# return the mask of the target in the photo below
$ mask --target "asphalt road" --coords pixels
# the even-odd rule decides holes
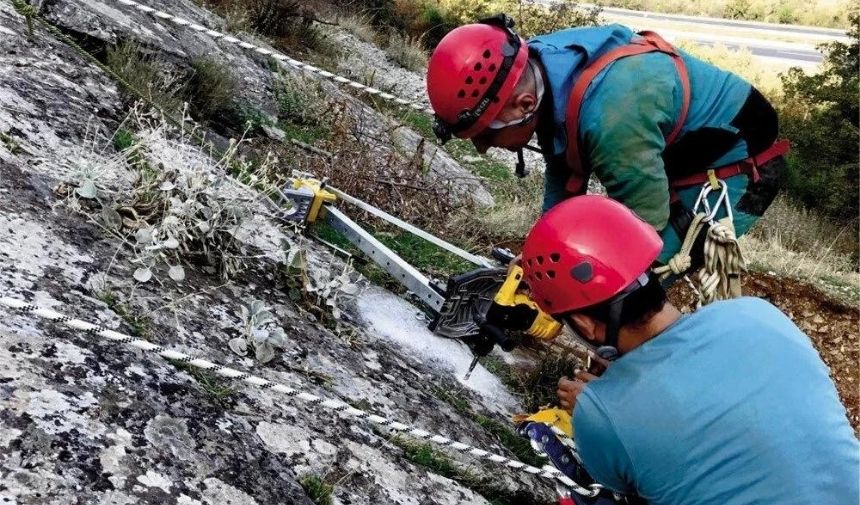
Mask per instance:
[[[848,41],[843,30],[804,26],[777,24],[694,16],[665,14],[608,7],[604,7],[601,14],[605,20],[630,26],[635,29],[653,29],[669,40],[687,40],[706,45],[722,45],[732,49],[747,49],[754,56],[770,60],[786,66],[793,65],[808,67],[814,67],[823,60],[823,56],[815,47],[822,43],[835,40]],[[533,0],[540,3],[551,4],[556,0]],[[795,41],[774,40],[774,36]],[[589,7],[589,4],[579,4],[583,7]],[[678,26],[676,31],[672,25]]]
[[[845,38],[845,30],[795,25],[768,23],[740,20],[733,20],[698,16],[678,15],[641,11],[609,7],[603,7],[602,12],[608,15],[619,16],[645,18],[660,21],[681,21],[724,28],[745,28],[767,32],[786,33],[799,36],[810,36],[814,38],[833,39]],[[584,7],[590,4],[580,4]]]

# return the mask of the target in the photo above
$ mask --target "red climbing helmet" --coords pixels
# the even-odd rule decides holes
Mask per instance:
[[[556,315],[610,301],[639,279],[648,270],[662,249],[662,242],[654,228],[622,204],[604,196],[585,195],[567,199],[543,215],[532,228],[525,242],[522,255],[522,265],[533,299],[547,313]]]
[[[444,37],[433,52],[429,61],[427,79],[427,92],[436,116],[434,131],[443,143],[453,136],[470,139],[488,127],[508,101],[528,62],[528,49],[525,41],[513,31],[514,22],[503,13],[476,23],[458,27]]]

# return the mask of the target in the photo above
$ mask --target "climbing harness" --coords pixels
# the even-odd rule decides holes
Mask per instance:
[[[747,175],[750,184],[757,183],[762,179],[757,168],[790,152],[789,140],[781,139],[776,141],[767,149],[756,155],[732,164],[670,181],[671,201],[678,203],[677,190],[702,184],[692,212],[693,216],[685,234],[681,248],[665,265],[654,269],[662,281],[674,276],[684,275],[688,283],[698,295],[697,307],[719,300],[742,296],[741,274],[746,266],[737,239],[733,222],[733,206],[730,200],[725,179],[740,175]],[[694,275],[696,282],[686,275],[692,266],[692,249],[703,244],[704,266]],[[708,198],[711,193],[719,191],[719,195],[712,209]],[[726,217],[715,220],[720,208],[725,209]],[[706,229],[703,243],[699,235]]]
[[[678,199],[676,191],[681,188],[699,185],[711,181],[712,176],[721,181],[735,176],[744,174],[748,176],[751,183],[758,183],[761,179],[758,168],[780,156],[785,156],[790,150],[790,142],[786,139],[778,139],[771,146],[760,153],[735,163],[703,172],[676,179],[670,180],[671,197],[673,201]]]
[[[680,249],[665,265],[655,268],[654,273],[658,275],[662,281],[673,275],[684,275],[692,266],[692,251],[700,239],[700,234],[705,233],[704,244],[704,264],[695,275],[697,283],[688,279],[698,296],[697,307],[719,300],[742,296],[741,273],[746,267],[734,229],[732,207],[726,182],[717,178],[713,171],[709,171],[710,180],[703,185],[692,210],[693,216]],[[710,195],[718,192],[717,197],[712,207],[709,199]],[[722,208],[725,212],[726,216],[718,220],[715,219]]]
[[[682,103],[679,115],[670,134],[666,138],[666,145],[670,145],[677,139],[686,120],[691,98],[691,89],[689,76],[685,63],[676,49],[654,32],[644,31],[638,33],[638,38],[634,38],[629,44],[610,51],[588,65],[577,78],[570,95],[565,117],[565,123],[568,127],[566,160],[571,172],[571,176],[566,186],[567,191],[577,194],[584,190],[587,179],[579,149],[579,133],[580,113],[586,93],[591,83],[604,69],[617,60],[627,57],[652,52],[661,52],[672,57],[682,86]]]
[[[580,485],[557,469],[550,466],[539,468],[524,463],[471,445],[369,412],[359,409],[339,400],[325,398],[201,358],[196,358],[175,350],[169,349],[151,342],[65,315],[52,309],[39,307],[13,297],[0,297],[0,304],[22,314],[31,314],[92,336],[97,336],[112,342],[157,354],[163,358],[212,372],[221,377],[246,383],[264,390],[276,391],[303,403],[330,411],[348,418],[367,421],[413,437],[421,441],[426,441],[528,474],[540,477],[565,486],[581,496],[596,496],[594,489]]]

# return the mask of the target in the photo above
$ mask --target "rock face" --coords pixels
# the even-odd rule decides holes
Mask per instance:
[[[158,24],[146,15],[110,0],[88,2],[57,1],[47,2],[43,8],[47,17],[68,32],[77,33],[112,44],[133,39],[148,48],[156,48],[161,55],[181,60],[204,55],[229,67],[233,75],[242,79],[238,87],[243,98],[266,112],[272,112],[274,93],[272,67],[274,60],[226,43],[218,43],[208,36],[171,24]],[[481,207],[493,205],[493,197],[473,174],[462,167],[444,151],[426,143],[419,134],[386,118],[353,96],[341,91],[331,82],[311,73],[301,74],[318,81],[325,90],[347,106],[350,115],[360,119],[363,138],[367,148],[379,152],[381,157],[421,154],[426,170],[426,182],[450,188],[449,193],[460,199],[469,200]],[[175,2],[158,1],[147,3],[153,8],[162,9],[182,18],[223,30],[224,21],[189,1]],[[301,71],[281,62],[280,66],[286,73],[296,74]],[[392,143],[379,145],[378,139],[392,136]],[[253,39],[248,33],[241,36],[265,47],[266,43]]]
[[[84,203],[54,188],[88,177],[96,180],[100,191],[118,198],[131,192],[137,173],[113,147],[110,137],[127,114],[114,81],[38,26],[30,38],[25,20],[6,2],[0,2],[0,295],[19,298],[190,354],[243,370],[327,398],[334,398],[503,454],[506,449],[467,416],[434,393],[441,390],[462,398],[473,410],[503,421],[498,406],[458,384],[450,371],[378,337],[353,316],[349,296],[343,296],[343,321],[325,325],[294,302],[276,279],[288,258],[283,244],[303,244],[310,271],[341,272],[346,266],[326,251],[288,231],[259,211],[249,232],[235,232],[249,252],[244,267],[228,281],[188,263],[184,282],[173,282],[160,264],[152,281],[138,284],[133,277],[135,256]],[[342,419],[270,391],[228,383],[172,365],[154,355],[124,347],[0,307],[0,504],[235,504],[312,504],[298,480],[312,474],[335,483],[335,504],[485,504],[489,501],[466,487],[411,463],[386,432]],[[47,0],[40,7],[47,18],[68,31],[108,41],[132,37],[181,59],[203,53],[226,60],[245,81],[244,91],[264,102],[271,88],[266,65],[235,48],[225,48],[193,33],[170,33],[145,15],[122,9],[116,2]],[[227,342],[243,333],[242,307],[257,299],[270,308],[287,341],[268,364],[232,353]],[[196,169],[205,177],[224,178],[224,166],[206,158],[178,132],[165,128],[137,132],[146,139],[148,161],[164,170]],[[494,484],[533,503],[549,503],[554,493],[544,482],[457,457],[473,474],[489,476]],[[219,19],[188,1],[150,2],[190,19],[219,26]],[[238,183],[227,182],[224,192],[240,190]]]

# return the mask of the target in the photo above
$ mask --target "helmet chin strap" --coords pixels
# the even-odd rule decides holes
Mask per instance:
[[[515,166],[515,175],[519,178],[523,178],[527,176],[529,172],[525,171],[525,164],[523,150],[521,147],[517,152],[518,160]]]
[[[621,354],[618,348],[618,342],[621,325],[621,316],[626,298],[632,293],[644,286],[649,282],[649,277],[647,273],[644,273],[630,286],[623,292],[610,302],[605,336],[603,345],[597,348],[596,353],[602,358],[608,361],[615,361]]]
[[[598,356],[608,361],[613,361],[620,356],[618,349],[618,338],[620,330],[620,320],[623,309],[626,293],[613,301],[609,306],[609,316],[606,327],[606,331],[604,339],[604,344],[597,348],[596,352]]]
[[[525,164],[523,152],[523,148],[535,152],[540,153],[544,152],[540,148],[527,144],[521,148],[517,152],[518,160],[515,166],[515,173],[517,177],[522,178],[526,177],[530,173],[525,170]]]

